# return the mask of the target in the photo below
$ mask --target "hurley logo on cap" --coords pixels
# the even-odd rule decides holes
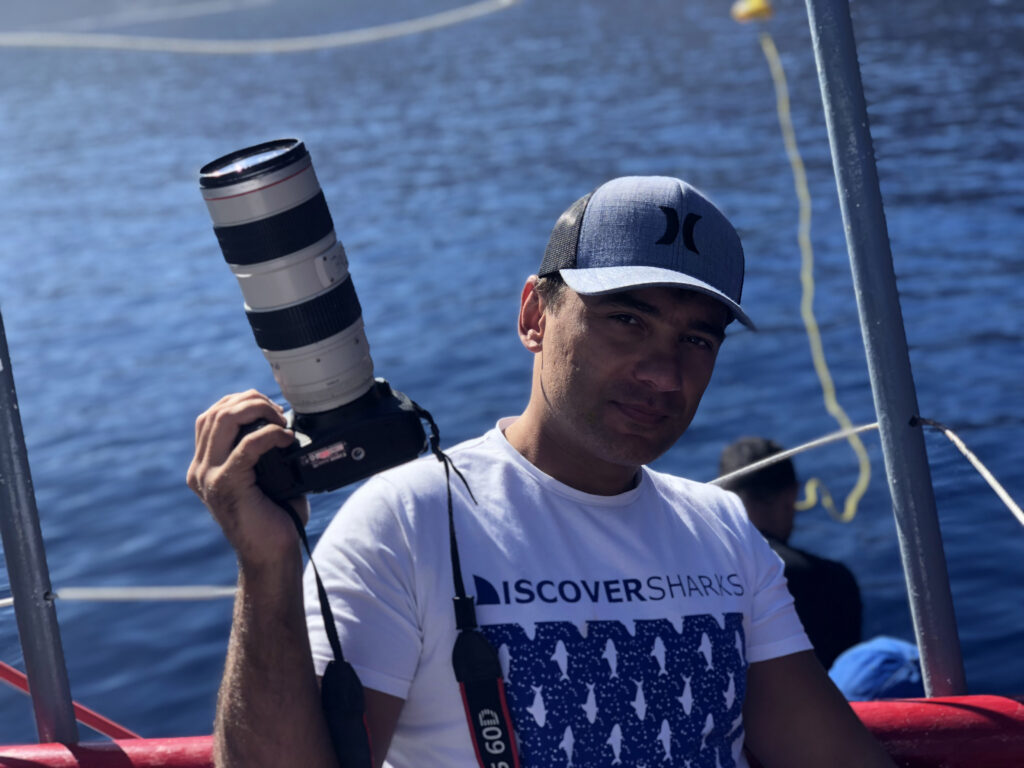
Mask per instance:
[[[655,244],[673,244],[679,232],[679,215],[675,208],[667,206],[659,206],[665,214],[667,221],[665,233],[657,240]],[[693,240],[694,228],[702,216],[692,213],[688,213],[683,224],[683,242],[685,247],[695,253],[700,254]]]
[[[567,285],[579,294],[592,295],[645,287],[674,286],[703,293],[724,303],[735,318],[753,329],[753,325],[740,306],[744,269],[744,256],[739,237],[731,223],[699,190],[676,178],[653,176],[615,178],[575,202],[557,221],[537,275],[543,276],[558,272]]]

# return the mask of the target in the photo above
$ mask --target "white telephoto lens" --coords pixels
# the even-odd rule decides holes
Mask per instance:
[[[296,139],[284,139],[244,149],[217,159],[200,170],[200,186],[224,255],[242,290],[245,309],[257,343],[270,364],[284,396],[297,413],[318,413],[344,405],[367,393],[374,383],[373,368],[358,301],[349,273],[346,254],[334,231],[333,222],[304,144]]]

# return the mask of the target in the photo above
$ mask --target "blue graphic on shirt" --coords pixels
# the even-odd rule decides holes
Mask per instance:
[[[505,684],[524,768],[595,768],[609,766],[640,768],[683,766],[690,768],[728,768],[736,766],[743,739],[742,716],[746,664],[742,613],[727,613],[720,620],[710,615],[685,616],[680,633],[668,619],[632,621],[633,633],[619,621],[590,621],[583,632],[572,622],[537,622],[532,639],[519,624],[497,624],[480,628],[498,651],[506,676]]]

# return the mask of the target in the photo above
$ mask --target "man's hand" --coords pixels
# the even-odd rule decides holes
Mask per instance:
[[[279,562],[283,555],[294,553],[297,543],[297,533],[291,520],[256,484],[255,466],[260,456],[272,448],[286,448],[295,437],[286,427],[283,409],[264,395],[254,390],[225,396],[197,418],[196,425],[196,451],[187,474],[188,486],[201,498],[223,530],[243,566],[259,567]],[[304,524],[310,513],[305,497],[290,502]],[[246,435],[236,444],[240,427],[258,420],[267,421],[266,425]]]

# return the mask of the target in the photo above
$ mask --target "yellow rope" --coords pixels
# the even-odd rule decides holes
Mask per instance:
[[[775,45],[770,35],[763,31],[758,35],[774,81],[779,122],[788,157],[791,163],[799,206],[798,241],[801,253],[801,268],[800,277],[802,286],[801,313],[808,337],[814,368],[819,379],[827,412],[832,415],[843,429],[852,429],[852,423],[838,402],[833,381],[826,361],[819,330],[813,311],[814,288],[813,263],[813,251],[810,238],[811,202],[803,162],[798,149],[790,113],[788,90],[782,65]],[[857,511],[857,507],[870,482],[870,463],[864,446],[857,433],[851,433],[847,439],[858,458],[859,472],[857,482],[846,498],[842,514],[838,513],[832,497],[824,483],[817,478],[811,478],[805,485],[805,498],[796,504],[798,509],[809,509],[820,501],[830,515],[843,522],[851,522]]]

